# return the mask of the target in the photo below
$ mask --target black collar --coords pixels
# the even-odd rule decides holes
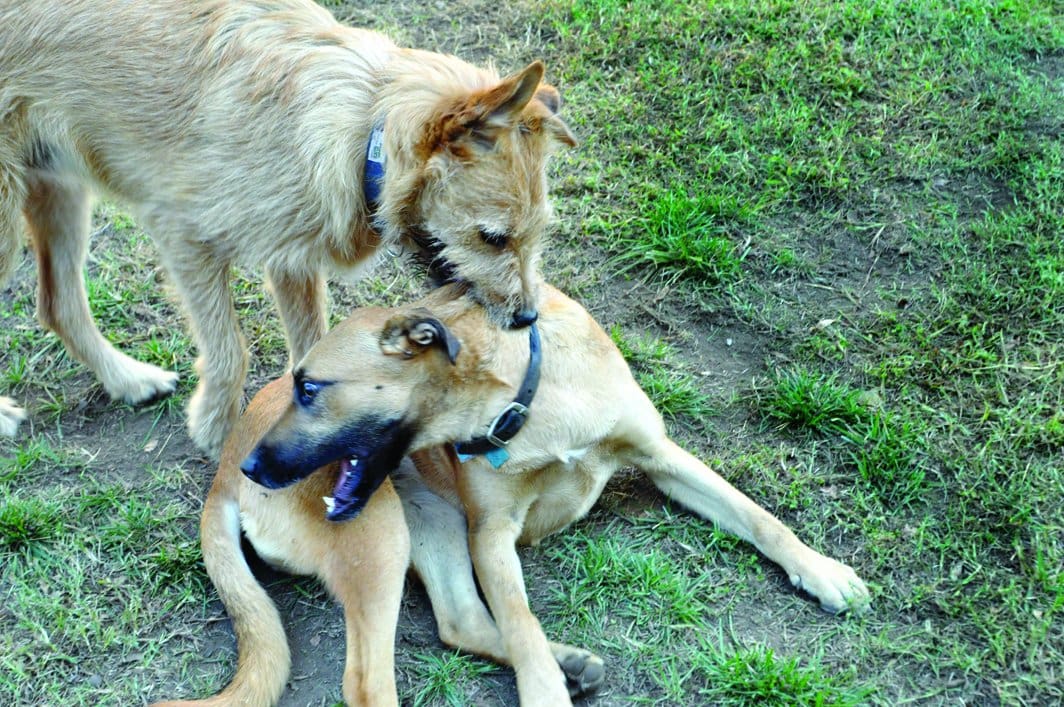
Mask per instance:
[[[517,395],[494,419],[485,435],[464,442],[454,443],[455,450],[462,457],[484,454],[489,455],[489,459],[497,469],[505,460],[505,454],[498,464],[491,454],[504,449],[510,440],[517,435],[528,417],[529,409],[539,383],[542,356],[538,326],[534,323],[529,326],[529,364]]]

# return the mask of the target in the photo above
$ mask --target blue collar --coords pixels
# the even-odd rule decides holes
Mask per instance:
[[[379,204],[383,186],[386,159],[383,148],[384,124],[383,120],[375,123],[369,136],[363,182],[364,193],[367,207],[370,211],[375,211]]]
[[[529,325],[529,364],[517,395],[494,419],[485,435],[463,442],[455,443],[454,447],[460,462],[464,462],[473,456],[483,454],[494,468],[498,469],[508,460],[509,454],[505,448],[508,443],[520,431],[528,416],[529,408],[538,387],[542,357],[539,332],[536,323]]]

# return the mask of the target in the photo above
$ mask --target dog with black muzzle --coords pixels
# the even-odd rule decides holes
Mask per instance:
[[[538,323],[527,331],[502,330],[458,287],[448,285],[409,307],[357,309],[311,350],[294,371],[291,397],[269,425],[244,430],[258,444],[239,443],[250,451],[242,463],[243,480],[231,458],[218,474],[241,487],[241,513],[281,526],[314,524],[313,536],[287,539],[322,560],[312,570],[335,586],[334,563],[317,538],[357,525],[386,547],[405,531],[365,517],[377,497],[399,491],[411,540],[411,565],[426,585],[443,642],[515,667],[521,705],[568,705],[571,695],[596,689],[605,678],[602,660],[585,649],[549,642],[529,608],[515,542],[535,543],[586,514],[612,475],[623,466],[640,467],[671,498],[755,545],[765,556],[782,566],[793,584],[814,596],[828,612],[863,611],[870,600],[866,587],[851,568],[808,548],[782,523],[668,438],[661,416],[637,384],[614,343],[582,307],[553,288],[542,286]],[[216,575],[210,555],[238,553],[234,539],[223,549],[204,520],[204,555],[215,584],[231,583],[232,577]],[[239,629],[241,665],[250,664],[267,642]],[[284,498],[312,480],[313,490],[300,491],[298,504]],[[380,577],[380,568],[370,562],[358,575]],[[324,518],[347,519],[362,513],[350,523],[329,524]],[[324,474],[316,469],[339,461],[339,468]],[[488,604],[479,599],[477,579]],[[275,552],[283,535],[270,543]],[[413,466],[402,456],[412,451]]]

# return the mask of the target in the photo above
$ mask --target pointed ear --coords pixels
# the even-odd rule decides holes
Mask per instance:
[[[506,78],[485,97],[483,122],[494,127],[504,127],[516,124],[520,118],[522,112],[535,95],[542,81],[545,71],[544,63],[537,60],[518,73]]]
[[[453,366],[462,345],[451,333],[441,321],[434,317],[428,310],[419,309],[412,312],[392,317],[384,326],[379,341],[382,351],[387,355],[398,355],[408,359],[419,355],[428,348],[433,347],[441,349],[447,356]]]
[[[494,145],[500,130],[517,125],[523,110],[533,98],[543,76],[544,68],[542,62],[536,61],[520,72],[504,79],[493,88],[474,93],[463,100],[460,105],[443,115],[440,124],[427,134],[427,142],[433,150],[443,145],[460,154],[464,152],[460,144],[467,135],[477,145],[485,149],[491,149]]]
[[[534,98],[538,100],[546,106],[552,114],[557,114],[561,107],[561,96],[559,91],[553,86],[549,84],[541,84],[534,95]]]

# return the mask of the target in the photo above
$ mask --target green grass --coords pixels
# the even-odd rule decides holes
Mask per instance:
[[[416,655],[413,670],[418,687],[413,696],[413,706],[420,707],[424,705],[445,705],[451,707],[461,707],[466,704],[466,695],[471,686],[485,675],[498,670],[496,666],[457,652],[440,654],[426,653]]]
[[[626,338],[619,327],[614,326],[610,332],[611,337],[631,367],[638,382],[662,414],[669,418],[689,425],[711,414],[710,399],[700,388],[694,375],[669,361],[676,358],[667,342],[646,337]]]
[[[704,686],[698,690],[699,697],[708,703],[736,705],[860,705],[866,703],[870,690],[852,688],[854,674],[835,674],[815,657],[802,659],[780,657],[770,648],[759,646],[731,648],[721,641],[717,646],[703,644],[704,649],[692,667],[692,676],[704,680]]]
[[[749,546],[666,503],[644,481],[622,473],[587,520],[521,554],[531,603],[551,638],[587,647],[607,660],[607,687],[593,704],[1051,704],[1063,701],[1061,617],[1064,610],[1064,237],[1064,15],[1058,2],[1028,1],[563,0],[503,5],[476,1],[453,7],[327,3],[358,23],[400,29],[405,42],[495,61],[506,72],[541,57],[566,98],[562,111],[582,144],[554,161],[552,183],[561,237],[551,239],[545,274],[598,316],[678,438],[815,548],[853,565],[873,590],[873,611],[859,620],[825,616]],[[30,403],[32,433],[0,447],[0,704],[119,704],[216,690],[233,664],[228,653],[203,655],[216,610],[198,559],[194,530],[206,479],[189,446],[177,460],[164,455],[184,440],[182,409],[193,383],[194,348],[160,278],[151,241],[118,206],[100,210],[87,270],[92,306],[106,335],[126,350],[183,375],[177,396],[139,412],[107,401],[87,372],[35,323],[32,268],[27,261],[0,300],[0,393]],[[414,704],[510,704],[508,672],[424,641],[429,629],[404,614],[397,644],[401,699]],[[257,272],[238,271],[233,285],[259,382],[284,368],[285,342]],[[401,269],[387,269],[355,289],[334,287],[334,320],[354,305],[403,303],[421,282]]]

